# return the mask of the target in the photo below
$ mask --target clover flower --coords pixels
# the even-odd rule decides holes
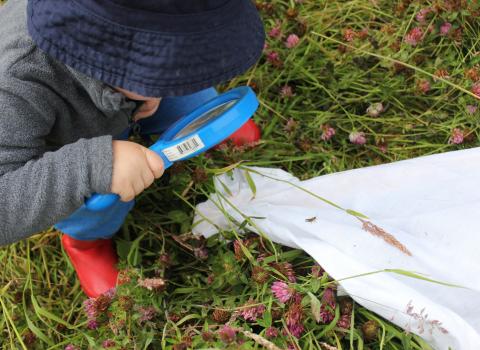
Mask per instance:
[[[116,345],[115,341],[110,339],[109,339],[102,341],[102,347],[104,348],[108,348],[115,347]]]
[[[374,103],[367,108],[366,112],[369,116],[373,117],[377,117],[384,111],[384,107],[382,103]]]
[[[279,53],[275,51],[271,51],[266,53],[266,58],[268,62],[275,66],[280,66],[282,62],[281,62]]]
[[[116,292],[116,288],[111,288],[109,289],[101,295],[111,300],[115,297]]]
[[[194,251],[194,256],[198,259],[203,261],[208,259],[209,255],[208,249],[204,247],[200,247],[198,248],[194,248],[193,253]]]
[[[270,276],[267,270],[260,266],[254,266],[252,269],[251,277],[256,283],[261,284],[265,283],[269,278]]]
[[[282,35],[281,26],[277,21],[277,23],[268,33],[269,36],[273,38],[280,38]]]
[[[471,114],[475,114],[477,110],[477,106],[475,105],[467,105],[466,108],[468,113]]]
[[[471,81],[476,82],[480,80],[480,70],[479,70],[475,68],[470,68],[465,71],[465,74],[466,78],[470,79]]]
[[[477,83],[472,86],[472,91],[479,99],[480,97],[480,83]]]
[[[140,315],[139,322],[141,323],[152,320],[156,315],[157,314],[157,310],[152,306],[148,306],[150,307],[139,307],[138,312],[139,310]]]
[[[303,333],[305,329],[302,321],[304,316],[303,313],[303,309],[301,305],[301,299],[291,304],[288,309],[286,313],[286,321],[287,327],[291,334],[297,338],[300,338]]]
[[[322,277],[325,271],[324,270],[319,264],[315,263],[312,267],[311,269],[311,273],[312,277],[317,278],[318,278]]]
[[[290,34],[287,38],[285,44],[286,47],[290,49],[295,47],[299,44],[300,40],[300,38],[295,34]]]
[[[423,8],[417,13],[416,18],[417,21],[423,24],[427,21],[426,20],[427,15],[433,10],[430,8]]]
[[[220,323],[224,323],[228,321],[232,315],[232,313],[227,310],[218,308],[214,310],[212,314],[212,319],[216,322]]]
[[[327,323],[331,322],[334,318],[335,314],[336,301],[333,289],[329,288],[327,288],[324,293],[322,297],[321,303],[322,303],[320,311],[320,318],[323,323]]]
[[[285,282],[281,281],[274,281],[271,287],[272,292],[274,295],[280,302],[285,303],[290,300],[294,292],[294,290],[288,286]]]
[[[214,341],[215,337],[213,333],[209,331],[205,331],[201,333],[202,338],[205,342],[209,342]]]
[[[95,319],[91,319],[89,320],[88,320],[87,324],[87,328],[93,330],[94,330],[98,328],[98,323]]]
[[[284,128],[285,131],[289,133],[293,132],[296,128],[297,128],[298,124],[293,118],[289,118]]]
[[[304,325],[302,324],[293,324],[290,326],[288,326],[288,328],[290,332],[294,337],[299,338],[300,338],[303,333],[305,329]]]
[[[165,281],[161,278],[145,278],[147,279],[138,280],[137,284],[141,287],[145,288],[149,290],[161,291],[164,290],[165,286]]]
[[[440,28],[440,35],[445,36],[449,33],[452,27],[452,24],[448,22],[446,22],[442,24]]]
[[[412,46],[417,46],[422,39],[424,34],[423,30],[419,27],[415,27],[405,36],[404,41],[408,44]]]
[[[419,91],[423,93],[427,93],[431,90],[431,86],[429,81],[425,79],[422,79],[417,82],[417,87]]]
[[[278,329],[275,327],[268,327],[265,332],[265,336],[268,338],[274,338],[278,336],[279,334]]]
[[[240,315],[247,321],[251,320],[252,321],[256,321],[258,317],[261,317],[265,311],[265,306],[263,305],[254,305],[257,304],[253,299],[249,299],[240,312]]]
[[[84,310],[87,316],[87,327],[90,329],[94,329],[98,328],[97,316],[98,316],[105,312],[111,304],[115,296],[116,290],[115,288],[111,288],[96,298],[90,298],[84,301],[83,306],[84,306]]]
[[[349,134],[349,139],[351,143],[358,145],[362,145],[366,144],[366,139],[365,134],[364,132],[360,132],[354,131]]]
[[[244,259],[246,257],[243,248],[248,248],[255,242],[254,239],[248,238],[247,239],[239,240],[235,240],[233,243],[234,252],[236,260],[240,261]]]
[[[369,29],[367,28],[363,28],[362,30],[356,33],[356,36],[360,39],[366,39],[368,37],[369,33]]]
[[[117,281],[118,285],[121,285],[129,283],[131,280],[131,278],[127,269],[121,269],[118,274]]]
[[[279,263],[271,263],[270,266],[277,270],[279,272],[283,275],[287,277],[290,282],[295,283],[296,279],[295,272],[291,263],[287,262],[281,262]],[[312,146],[308,144],[309,142],[308,140],[304,140],[304,147],[310,147]]]
[[[439,80],[436,78],[449,79],[450,77],[450,75],[448,71],[444,69],[439,69],[435,71],[434,76],[435,76],[434,79],[435,81]]]
[[[300,349],[295,343],[289,342],[287,345],[287,350],[300,350]]]
[[[343,31],[343,36],[344,40],[348,42],[352,42],[355,39],[357,35],[355,31],[350,28],[348,28]]]
[[[213,274],[209,274],[207,277],[207,284],[212,285],[215,280],[215,275]]]
[[[72,344],[68,344],[65,348],[64,350],[79,350],[79,348]]]
[[[344,329],[349,329],[351,325],[351,315],[347,314],[345,314],[341,316],[337,323],[337,326]]]
[[[97,311],[95,305],[95,298],[90,298],[86,300],[85,300],[83,304],[85,312],[87,316],[87,318],[91,319],[96,317],[97,313]]]
[[[327,124],[322,126],[322,133],[321,138],[323,141],[327,141],[331,139],[336,133],[335,129]]]
[[[289,98],[294,96],[293,90],[291,86],[287,85],[284,85],[280,90],[280,96],[283,98]]]
[[[449,143],[452,144],[462,144],[464,141],[464,132],[458,128],[454,128],[452,131],[451,138],[450,136]]]
[[[234,329],[227,325],[225,325],[218,331],[218,335],[220,339],[220,340],[227,344],[231,343],[234,341],[235,341],[236,336],[236,332]]]
[[[377,143],[377,146],[380,151],[381,152],[385,154],[385,152],[386,154],[388,149],[388,145],[385,141],[381,141]]]

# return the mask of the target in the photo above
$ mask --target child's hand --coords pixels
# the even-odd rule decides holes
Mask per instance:
[[[159,155],[145,147],[133,142],[127,141],[121,141],[115,140],[113,143],[113,168],[111,192],[119,195],[122,201],[130,201],[137,195],[152,184],[154,180],[162,176],[164,171],[164,165],[163,161]]]

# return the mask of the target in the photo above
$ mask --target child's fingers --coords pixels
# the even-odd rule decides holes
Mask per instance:
[[[139,179],[139,181],[134,182],[133,186],[134,188],[134,195],[136,196],[140,194],[145,188],[145,187],[144,183],[142,179]]]
[[[162,159],[159,155],[152,151],[148,149],[146,149],[145,153],[147,160],[149,166],[155,178],[159,178],[163,175],[164,171],[164,163]]]
[[[126,202],[128,202],[134,199],[135,197],[135,190],[133,185],[131,185],[129,189],[128,189],[122,193],[119,194],[121,198],[121,201]]]
[[[145,188],[147,188],[154,182],[155,178],[154,174],[150,171],[149,171],[145,173],[144,172],[143,179]]]

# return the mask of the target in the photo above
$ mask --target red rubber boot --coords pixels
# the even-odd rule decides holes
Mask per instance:
[[[235,146],[240,147],[246,145],[253,144],[258,141],[261,137],[261,132],[259,128],[253,120],[249,119],[246,123],[226,140],[220,145],[230,142]]]
[[[65,234],[62,237],[62,244],[64,249],[67,253],[75,269],[83,290],[88,297],[95,298],[104,293],[108,290],[115,287],[117,283],[118,271],[116,267],[118,260],[117,255],[113,247],[112,239],[102,239],[87,241],[77,240]]]

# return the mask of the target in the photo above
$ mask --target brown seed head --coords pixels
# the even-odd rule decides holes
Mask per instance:
[[[269,273],[263,267],[259,266],[254,266],[252,269],[252,274],[251,276],[254,281],[259,284],[262,284],[266,282],[269,278]]]
[[[186,343],[182,342],[174,345],[173,346],[173,350],[186,350],[188,349],[188,345]]]
[[[101,295],[95,299],[94,304],[95,309],[97,313],[97,314],[104,313],[109,307],[111,305],[112,299],[108,296],[101,294],[103,295]]]
[[[286,14],[287,18],[291,19],[295,19],[298,15],[298,11],[297,10],[293,8],[289,8],[286,12]]]
[[[372,341],[376,339],[377,338],[379,326],[377,322],[373,320],[369,320],[362,325],[362,330],[364,337],[366,341]]]
[[[215,337],[214,333],[209,331],[204,331],[206,332],[202,332],[202,339],[206,342],[210,342],[214,340],[215,338]]]
[[[467,78],[474,82],[476,82],[480,80],[480,73],[478,69],[476,68],[473,68],[466,70],[465,75]]]
[[[343,297],[339,300],[340,310],[342,315],[351,315],[353,308],[353,301],[348,297]]]
[[[223,323],[227,322],[230,318],[231,314],[231,312],[221,309],[215,309],[212,314],[212,318],[215,322],[222,323]]]
[[[24,334],[23,338],[23,342],[24,342],[26,346],[31,347],[29,346],[33,346],[37,339],[36,335],[30,330],[29,330]]]
[[[128,312],[128,311],[132,310],[132,309],[134,305],[134,299],[128,296],[120,296],[119,299],[119,305],[121,309]]]

